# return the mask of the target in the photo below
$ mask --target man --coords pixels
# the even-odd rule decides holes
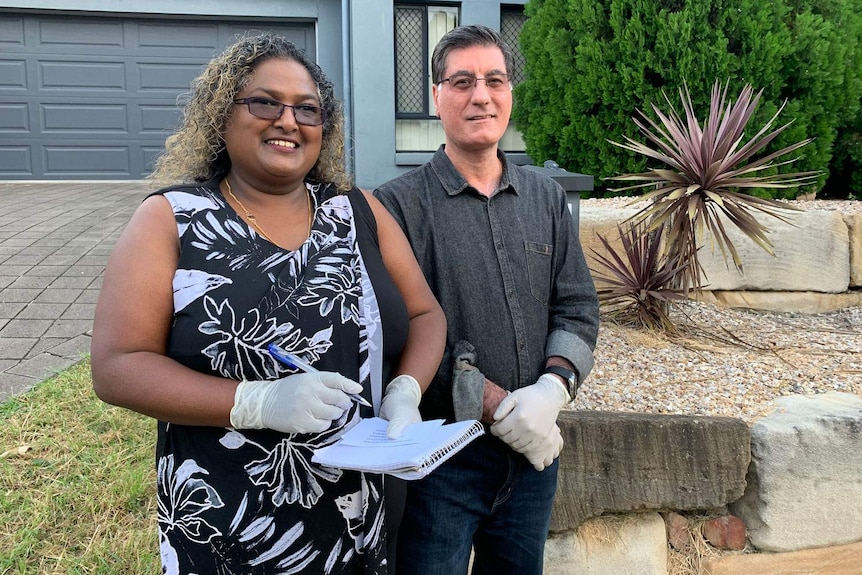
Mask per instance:
[[[473,573],[500,575],[541,573],[562,441],[555,418],[591,370],[598,327],[598,300],[561,187],[551,179],[511,164],[497,146],[509,123],[512,101],[510,77],[514,56],[495,30],[481,26],[462,26],[443,36],[432,54],[433,99],[445,132],[445,141],[429,163],[381,186],[375,193],[403,227],[431,287],[448,316],[447,353],[421,404],[423,418],[481,419],[491,432],[476,440],[424,480],[409,483],[407,505],[399,539],[398,574],[449,575],[466,572],[472,546],[474,553]]]

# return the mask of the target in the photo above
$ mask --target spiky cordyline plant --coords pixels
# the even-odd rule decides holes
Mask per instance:
[[[646,232],[644,222],[628,222],[617,227],[622,245],[622,256],[616,253],[605,237],[598,235],[599,240],[603,244],[608,256],[592,250],[596,259],[609,273],[593,270],[593,274],[598,285],[597,292],[607,314],[620,323],[626,323],[645,328],[673,332],[675,327],[667,313],[668,303],[685,299],[684,292],[674,286],[675,280],[688,264],[679,264],[679,255],[669,259],[663,253],[660,246],[664,229],[662,225],[650,232]]]
[[[762,171],[791,163],[797,158],[776,162],[778,158],[796,150],[812,140],[807,139],[756,159],[752,159],[789,126],[789,122],[769,133],[771,126],[786,104],[786,100],[773,117],[747,142],[743,143],[745,128],[760,100],[762,90],[755,95],[751,86],[746,84],[735,103],[727,102],[727,84],[723,89],[717,81],[712,88],[709,116],[703,128],[695,114],[687,85],[679,91],[685,115],[683,120],[664,93],[670,112],[666,115],[653,103],[652,108],[659,120],[655,121],[639,110],[634,122],[654,148],[625,136],[626,143],[608,142],[664,163],[668,168],[655,168],[642,173],[621,175],[610,179],[642,183],[612,190],[619,191],[655,187],[636,201],[651,200],[647,205],[631,218],[635,221],[649,221],[647,233],[662,228],[666,229],[663,245],[669,260],[678,259],[681,265],[680,286],[684,292],[702,287],[703,270],[698,259],[698,236],[707,228],[726,261],[729,253],[736,268],[742,271],[742,262],[719,217],[721,213],[745,235],[769,253],[774,254],[773,246],[765,233],[769,230],[755,218],[752,212],[757,211],[790,222],[779,210],[796,210],[787,203],[752,196],[738,191],[762,188],[787,188],[812,183],[818,172],[801,172],[766,175]]]

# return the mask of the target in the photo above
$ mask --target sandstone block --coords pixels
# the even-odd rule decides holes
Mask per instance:
[[[750,290],[805,291],[840,293],[848,290],[850,277],[849,231],[842,214],[836,211],[817,210],[809,212],[785,212],[792,225],[765,215],[756,215],[757,219],[769,229],[768,236],[775,250],[775,256],[770,255],[740,232],[733,224],[725,220],[725,228],[742,261],[743,273],[738,272],[730,259],[726,264],[719,249],[714,246],[710,234],[705,234],[699,256],[706,278],[704,282],[708,290]]]
[[[578,574],[601,575],[617,575],[634,572],[640,575],[667,575],[667,546],[662,518],[656,513],[644,513],[616,517],[602,517],[586,522],[578,530],[551,536],[546,543],[544,559],[544,574],[549,575],[574,575]]]
[[[836,545],[862,540],[862,448],[862,397],[846,393],[831,392],[827,394],[783,397],[774,402],[775,410],[753,424],[751,439],[752,458],[745,495],[732,506],[732,511],[745,521],[752,544],[759,549],[769,551],[788,551]]]
[[[725,307],[751,309],[780,312],[794,311],[799,313],[812,314],[829,312],[850,307],[862,306],[862,291],[854,291],[843,293],[829,293],[802,291],[704,291],[694,296],[697,300]]]
[[[720,251],[713,248],[708,234],[704,237],[700,257],[706,273],[707,290],[720,291],[808,291],[834,294],[847,291],[849,287],[862,287],[862,215],[823,210],[813,210],[809,212],[784,212],[793,223],[792,225],[764,215],[755,216],[769,229],[768,236],[773,243],[776,253],[774,258],[752,242],[727,221],[726,228],[743,261],[743,274],[739,273],[731,263],[725,262]],[[582,204],[579,213],[580,238],[588,264],[592,270],[604,273],[604,268],[597,263],[594,251],[607,256],[607,251],[598,238],[599,234],[608,239],[614,249],[619,251],[621,246],[617,226],[638,212],[638,208],[610,208],[592,207]]]
[[[711,545],[719,549],[736,550],[741,550],[745,548],[746,544],[746,531],[744,523],[740,518],[730,515],[706,520],[702,526],[702,533],[705,540]]]
[[[606,274],[606,269],[597,262],[594,251],[606,257],[608,253],[599,238],[599,234],[609,241],[614,250],[621,254],[621,244],[617,226],[625,220],[638,212],[637,208],[587,208],[580,206],[579,237],[587,263],[591,270]]]
[[[857,288],[862,287],[862,214],[844,214],[845,222],[848,228],[849,238],[850,272],[850,286]]]
[[[588,518],[609,512],[616,513],[649,510],[702,510],[722,507],[738,499],[745,491],[745,475],[750,460],[749,429],[746,423],[735,418],[578,411],[563,410],[558,420],[566,445],[560,457],[559,482],[552,512],[551,532],[575,528]]]
[[[666,534],[669,545],[676,550],[680,550],[688,544],[690,540],[689,522],[686,517],[678,513],[673,512],[669,512],[664,515]]]
[[[761,553],[713,557],[705,559],[704,564],[707,575],[746,575],[750,574],[765,575],[859,575],[862,569],[862,542],[846,545],[783,553]]]

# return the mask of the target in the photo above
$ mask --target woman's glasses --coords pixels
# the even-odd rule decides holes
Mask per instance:
[[[269,98],[259,97],[251,97],[233,100],[235,104],[246,104],[250,114],[262,119],[275,120],[281,117],[284,112],[285,108],[290,108],[294,115],[295,120],[298,124],[310,126],[316,126],[323,125],[325,121],[325,110],[320,107],[308,104],[291,105],[285,104]]]
[[[463,92],[468,92],[473,90],[480,80],[485,82],[486,87],[489,91],[498,92],[505,91],[510,89],[510,85],[507,74],[490,74],[483,78],[478,78],[469,74],[456,74],[444,79],[440,80],[440,84],[448,82],[454,91]]]

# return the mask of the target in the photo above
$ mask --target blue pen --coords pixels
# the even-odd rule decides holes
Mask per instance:
[[[269,353],[276,359],[289,367],[297,368],[307,373],[318,373],[318,370],[294,354],[288,352],[276,344],[273,343],[268,346]],[[358,394],[347,394],[352,400],[360,404],[369,407],[373,406],[364,398]]]

